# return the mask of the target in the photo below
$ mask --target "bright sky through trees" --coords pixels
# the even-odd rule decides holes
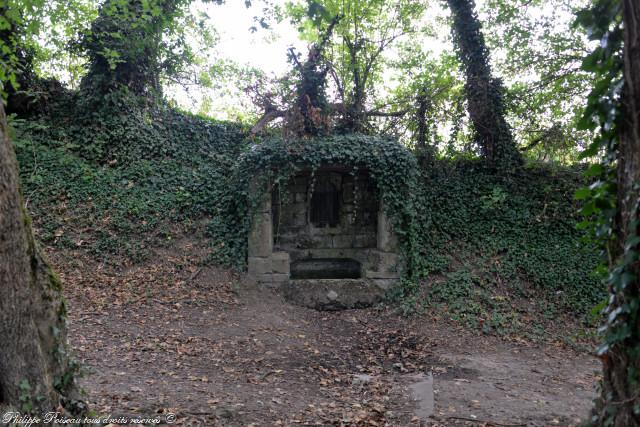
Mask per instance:
[[[218,36],[214,46],[201,46],[210,52],[209,59],[218,65],[209,75],[214,87],[203,85],[182,86],[173,84],[166,88],[166,95],[182,108],[222,119],[247,119],[247,113],[255,109],[244,93],[244,89],[249,83],[249,77],[238,81],[236,72],[220,66],[223,62],[228,66],[232,64],[235,70],[239,69],[259,71],[270,77],[282,76],[292,68],[287,61],[287,49],[292,46],[304,56],[307,43],[301,40],[297,30],[287,17],[278,22],[274,19],[269,19],[270,29],[261,29],[253,17],[261,17],[263,3],[256,1],[249,9],[242,0],[229,0],[220,5],[196,0],[190,7],[194,14],[205,13],[210,26]],[[435,59],[444,51],[454,52],[450,37],[450,27],[445,21],[450,13],[439,2],[431,2],[423,19],[426,32],[401,38],[387,48],[383,54],[388,59],[397,60],[399,44],[412,40]],[[573,15],[562,9],[554,11],[544,6],[528,6],[520,11],[537,19],[556,15],[555,22],[566,28],[571,25]],[[384,72],[384,87],[379,88],[381,94],[387,93],[406,77],[398,70],[387,67]],[[491,54],[496,75],[502,75],[500,63],[506,62],[507,50],[494,45]],[[487,0],[477,0],[476,5],[482,22],[487,22],[491,11]],[[536,80],[534,68],[519,76],[521,80]],[[289,0],[274,0],[273,4],[284,9]],[[508,75],[506,81],[514,81]],[[256,25],[259,30],[251,31]]]
[[[315,31],[310,22],[303,23],[288,5],[301,5],[296,12],[307,10],[306,0],[253,0],[249,9],[243,0],[227,0],[221,3],[208,0],[189,0],[189,12],[175,21],[173,30],[165,32],[167,45],[172,46],[171,37],[178,35],[194,56],[185,62],[179,73],[160,75],[162,91],[167,101],[184,110],[222,120],[239,121],[252,126],[264,113],[264,107],[255,98],[257,91],[263,96],[285,99],[290,88],[283,82],[295,80],[296,69],[286,58],[291,46],[303,61],[308,53],[307,46]],[[574,146],[584,147],[584,135],[574,129],[574,119],[582,108],[588,85],[587,77],[579,71],[580,60],[588,49],[584,33],[572,26],[575,9],[584,5],[588,0],[514,1],[476,0],[476,8],[489,51],[494,75],[502,78],[507,89],[508,119],[520,144],[525,146],[543,139],[561,151]],[[388,114],[376,119],[377,131],[405,140],[413,135],[408,120],[414,117],[415,95],[420,87],[425,88],[433,102],[431,119],[438,149],[443,150],[445,146],[471,146],[461,92],[464,81],[452,42],[448,7],[441,1],[417,2],[422,11],[411,18],[411,28],[384,47],[373,68],[373,75],[366,89],[365,109]],[[76,0],[81,6],[73,19],[61,22],[54,28],[47,28],[39,34],[41,50],[36,67],[41,76],[57,78],[71,89],[77,89],[86,71],[86,58],[81,52],[68,49],[96,18],[102,0]],[[344,80],[349,68],[347,57],[336,52],[344,48],[344,37],[336,33],[331,43],[330,67],[340,75],[327,78],[327,94],[333,104],[338,102],[335,79]],[[394,29],[394,20],[375,12],[369,19],[369,34],[362,39],[375,46],[382,33],[379,28]],[[321,0],[319,4],[334,5],[364,5],[358,0],[340,2]],[[266,20],[269,28],[262,28],[258,22],[261,18]],[[398,4],[411,4],[412,0],[398,0]],[[297,28],[306,25],[303,37]]]
[[[230,0],[221,5],[195,1],[191,7],[193,13],[206,13],[211,26],[219,36],[216,45],[211,47],[214,59],[218,61],[228,61],[240,67],[257,69],[269,76],[281,76],[291,69],[291,65],[287,62],[287,49],[293,47],[304,56],[307,50],[308,42],[300,40],[299,33],[287,17],[278,23],[275,19],[269,20],[270,29],[261,29],[254,21],[254,16],[260,16],[262,10],[259,3],[248,9],[242,0]],[[211,89],[201,88],[189,88],[173,85],[167,90],[168,97],[187,110],[204,113],[222,119],[235,119],[241,110],[245,112],[253,107],[243,99],[243,87],[232,87],[228,81],[226,86]],[[438,4],[434,4],[430,12],[425,16],[424,25],[435,29],[435,33],[428,36],[417,34],[401,38],[397,42],[413,39],[420,39],[424,48],[438,55],[445,49],[452,49],[449,39],[450,28],[443,26],[439,26],[435,23],[446,16],[445,10]],[[391,69],[384,72],[386,87],[393,87],[401,77]],[[383,53],[386,58],[396,58],[398,54],[396,47],[392,45]],[[289,0],[274,0],[274,4],[284,9]],[[258,26],[257,32],[249,30],[254,26]]]
[[[206,4],[198,0],[193,3],[191,7],[193,13],[206,13],[211,26],[219,36],[216,45],[210,48],[213,52],[213,59],[217,61],[228,61],[240,67],[257,69],[269,76],[281,76],[291,67],[287,61],[287,49],[292,46],[301,51],[305,50],[306,43],[298,39],[298,31],[286,20],[279,22],[270,22],[271,27],[267,30],[261,28],[256,31],[251,31],[251,27],[257,26],[253,18],[262,11],[258,8],[246,8],[244,1],[232,0],[220,5],[210,3]],[[209,89],[203,88],[186,88],[173,84],[167,91],[168,97],[174,99],[181,107],[195,112],[199,111],[223,119],[234,119],[234,114],[252,107],[243,100],[243,87],[235,87],[234,81],[227,81],[225,85]],[[284,7],[285,1],[278,0]]]

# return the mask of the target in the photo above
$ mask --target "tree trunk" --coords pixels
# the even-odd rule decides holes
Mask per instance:
[[[0,338],[3,347],[0,353],[0,409],[12,408],[16,410],[38,414],[60,408],[74,390],[73,381],[74,364],[70,362],[66,340],[65,307],[60,282],[44,260],[35,244],[29,220],[25,213],[19,187],[16,158],[7,133],[7,124],[4,108],[0,103]]]
[[[505,169],[512,169],[520,164],[522,160],[519,152],[516,147],[510,127],[505,118],[505,109],[503,99],[504,89],[500,80],[492,77],[488,51],[481,30],[481,25],[474,10],[475,4],[473,0],[447,0],[453,19],[453,34],[459,58],[466,76],[465,89],[468,105],[468,111],[476,133],[477,140],[483,154],[490,166]]]
[[[435,155],[435,151],[433,146],[427,145],[427,140],[429,129],[429,125],[427,121],[427,115],[430,109],[431,102],[429,98],[425,87],[422,87],[418,92],[416,99],[417,107],[415,117],[417,123],[416,140],[416,156],[422,169],[426,169],[430,166]]]
[[[135,95],[152,99],[162,98],[161,75],[163,66],[161,62],[163,33],[175,18],[184,1],[178,0],[155,0],[151,1],[135,0],[107,0],[101,5],[97,18],[92,24],[91,29],[80,41],[79,48],[88,56],[88,70],[82,81],[82,87],[90,91],[96,90],[100,93],[107,93],[120,86],[126,87]],[[149,8],[160,10],[157,15],[150,14]]]
[[[345,38],[345,43],[349,52],[350,61],[349,65],[353,71],[352,82],[353,86],[349,97],[345,115],[341,127],[343,131],[362,133],[366,132],[366,113],[365,109],[366,87],[366,75],[361,74],[360,66],[358,62],[358,56],[361,50],[362,42],[358,38],[357,29],[356,25],[355,40],[351,41]]]
[[[427,145],[427,134],[428,128],[426,115],[429,109],[429,101],[427,95],[426,90],[423,86],[419,91],[416,97],[417,110],[416,113],[417,128],[416,139],[416,148],[420,151],[426,151]]]
[[[615,225],[619,261],[635,254],[636,259],[627,266],[627,271],[635,276],[625,285],[611,285],[611,305],[608,313],[616,312],[620,307],[629,307],[628,313],[624,313],[624,321],[630,333],[627,337],[609,348],[601,357],[603,361],[603,375],[601,395],[598,403],[599,409],[595,422],[597,426],[632,427],[640,426],[640,322],[640,262],[637,258],[640,248],[638,244],[627,245],[629,238],[640,235],[639,219],[640,197],[640,105],[640,3],[636,0],[623,0],[624,42],[624,72],[625,86],[623,90],[622,110],[623,118],[619,133],[619,146],[617,172],[618,198],[617,202],[618,214]]]

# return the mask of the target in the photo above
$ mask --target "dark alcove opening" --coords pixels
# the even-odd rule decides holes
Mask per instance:
[[[317,227],[335,227],[339,224],[340,202],[340,194],[335,185],[326,179],[322,179],[317,183],[312,195],[310,207],[310,222]]]
[[[357,260],[345,258],[315,258],[311,259],[305,259],[297,261],[291,264],[291,279],[357,279],[361,278],[361,264]]]

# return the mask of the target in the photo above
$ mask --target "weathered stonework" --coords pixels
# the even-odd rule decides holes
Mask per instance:
[[[310,280],[292,280],[283,286],[283,293],[288,300],[300,305],[320,310],[336,310],[368,307],[379,302],[383,298],[385,291],[370,281],[359,279],[314,279]]]
[[[399,281],[402,267],[398,251],[398,239],[381,203],[377,200],[374,185],[367,172],[351,173],[351,169],[337,166],[323,166],[313,173],[304,171],[295,176],[286,187],[267,192],[254,216],[248,242],[248,263],[249,277],[261,284],[282,289],[288,299],[299,304],[316,308],[331,309],[359,307],[370,305],[380,300],[386,291]]]

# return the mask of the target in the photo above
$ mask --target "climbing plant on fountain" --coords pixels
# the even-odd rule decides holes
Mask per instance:
[[[576,196],[587,200],[582,212],[589,217],[584,223],[599,241],[607,255],[608,269],[609,303],[604,312],[606,319],[602,328],[603,340],[597,352],[603,364],[603,377],[600,384],[601,391],[590,419],[591,425],[620,427],[640,426],[640,254],[639,212],[640,152],[640,113],[638,104],[640,77],[640,25],[640,8],[636,2],[624,0],[598,0],[591,9],[581,12],[578,16],[578,22],[587,27],[592,39],[599,41],[599,46],[584,60],[584,68],[596,74],[597,82],[590,95],[582,126],[598,132],[595,140],[585,152],[585,156],[602,155],[602,161],[588,170],[597,180],[587,189],[581,190]]]
[[[356,175],[359,170],[368,170],[376,188],[379,199],[384,205],[402,245],[406,268],[405,276],[411,278],[417,271],[416,266],[418,262],[416,222],[417,212],[414,195],[419,194],[419,174],[415,156],[405,147],[393,140],[381,137],[358,134],[346,134],[291,141],[278,137],[269,138],[254,146],[243,154],[235,167],[229,184],[224,211],[213,221],[211,231],[216,241],[215,259],[244,268],[247,249],[246,237],[250,226],[251,211],[256,209],[266,190],[277,188],[284,193],[288,181],[303,167],[315,171],[322,165],[331,164],[352,165],[351,174]],[[250,191],[250,187],[260,190],[255,192]],[[228,218],[236,218],[231,224]]]

